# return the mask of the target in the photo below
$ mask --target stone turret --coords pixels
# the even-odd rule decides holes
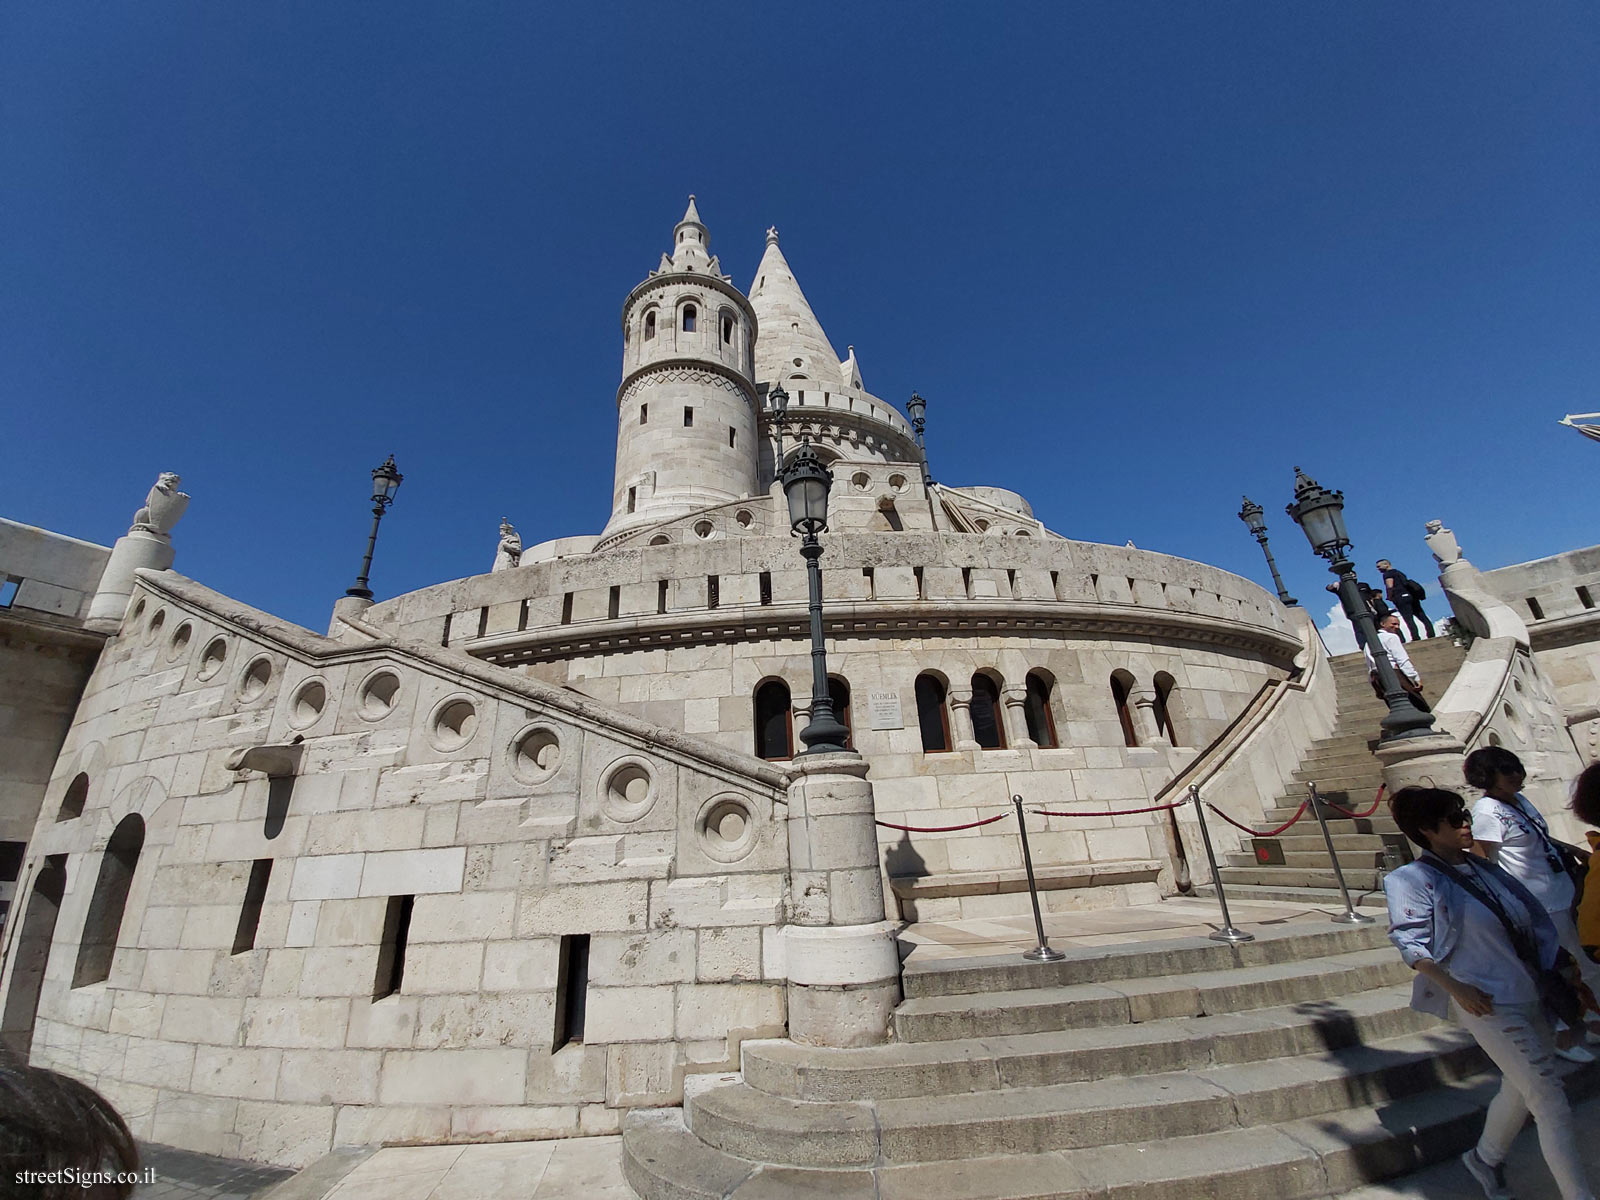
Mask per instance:
[[[691,196],[685,215],[675,228],[671,254],[663,254],[659,267],[629,294],[622,313],[624,344],[623,378],[618,394],[618,435],[612,515],[601,538],[753,494],[757,491],[758,417],[753,375],[756,317],[749,303],[709,252],[709,236]]]

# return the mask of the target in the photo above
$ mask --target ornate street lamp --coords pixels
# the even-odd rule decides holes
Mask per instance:
[[[1370,650],[1388,712],[1381,722],[1381,741],[1427,735],[1435,726],[1432,714],[1419,710],[1410,702],[1378,638],[1373,616],[1359,592],[1354,567],[1348,556],[1350,541],[1343,519],[1343,493],[1324,489],[1296,466],[1295,501],[1285,511],[1300,525],[1315,553],[1329,560],[1329,569],[1338,578],[1338,593],[1346,616],[1360,629],[1364,643]]]
[[[370,600],[373,594],[368,585],[371,564],[380,522],[387,508],[393,501],[403,478],[390,454],[382,465],[371,471],[372,480],[373,522],[360,572],[353,586],[347,589],[346,595]]]
[[[928,487],[933,483],[929,469],[924,440],[926,401],[917,392],[913,392],[906,405],[914,431],[916,443],[921,460],[924,487]]]
[[[774,461],[775,471],[781,469],[783,458],[783,435],[787,425],[789,395],[779,383],[767,394],[772,410],[772,421],[776,444]]]
[[[799,735],[808,748],[802,754],[842,752],[849,732],[834,716],[829,690],[822,625],[822,593],[819,561],[822,551],[818,535],[827,529],[827,504],[833,476],[811,445],[808,437],[803,437],[800,446],[781,468],[780,477],[788,503],[792,532],[801,538],[801,555],[807,561],[813,689],[809,722]]]
[[[1268,545],[1267,528],[1263,519],[1263,508],[1245,496],[1238,517],[1245,522],[1263,550],[1280,602],[1287,606],[1297,605],[1297,601],[1288,594]]]

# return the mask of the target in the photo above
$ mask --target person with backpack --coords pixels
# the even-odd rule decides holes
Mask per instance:
[[[1579,994],[1573,982],[1573,963],[1561,948],[1544,906],[1506,871],[1471,854],[1473,817],[1457,792],[1411,785],[1397,792],[1389,804],[1394,821],[1423,854],[1384,879],[1391,939],[1406,963],[1416,971],[1411,1006],[1418,1011],[1457,1021],[1501,1071],[1503,1084],[1489,1106],[1480,1138],[1461,1160],[1489,1200],[1512,1200],[1505,1173],[1505,1158],[1531,1111],[1536,1120],[1540,1147],[1563,1200],[1595,1200],[1575,1133],[1572,1111],[1555,1064],[1548,1009],[1554,1005],[1571,1016],[1570,1004]]]
[[[1582,949],[1574,914],[1577,891],[1574,875],[1583,872],[1573,848],[1552,838],[1545,819],[1520,791],[1527,774],[1518,756],[1501,746],[1486,746],[1471,752],[1462,767],[1466,783],[1484,792],[1473,808],[1474,851],[1515,877],[1545,908],[1563,948],[1577,961],[1586,984],[1600,992],[1600,965],[1590,960]],[[1582,1035],[1576,1028],[1572,1034],[1558,1038],[1558,1054],[1572,1062],[1594,1062],[1594,1056],[1579,1043],[1564,1047],[1563,1042]]]
[[[1376,565],[1381,574],[1385,595],[1399,613],[1406,626],[1413,641],[1418,639],[1416,621],[1419,617],[1427,631],[1427,637],[1432,638],[1436,636],[1433,624],[1421,607],[1421,601],[1427,596],[1424,586],[1393,567],[1388,559],[1378,559]]]

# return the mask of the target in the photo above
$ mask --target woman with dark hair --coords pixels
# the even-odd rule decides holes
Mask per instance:
[[[1489,1200],[1511,1200],[1504,1173],[1504,1159],[1530,1111],[1536,1119],[1541,1149],[1564,1200],[1595,1200],[1579,1152],[1570,1108],[1553,1057],[1552,1036],[1544,1015],[1537,975],[1568,962],[1542,904],[1505,871],[1470,854],[1472,818],[1459,794],[1439,789],[1406,786],[1390,802],[1396,824],[1423,852],[1417,860],[1390,873],[1384,883],[1390,920],[1390,939],[1416,973],[1411,1007],[1462,1024],[1501,1071],[1504,1083],[1489,1107],[1480,1140],[1461,1159]]]
[[[1555,927],[1561,946],[1578,961],[1588,987],[1600,993],[1600,968],[1582,952],[1573,913],[1576,896],[1574,883],[1550,834],[1546,819],[1520,791],[1527,774],[1517,755],[1501,746],[1486,746],[1472,752],[1466,758],[1463,769],[1466,782],[1484,793],[1474,806],[1473,829],[1474,851],[1510,873],[1541,902]],[[1577,1043],[1579,1031],[1559,1031],[1557,1053],[1572,1062],[1595,1062],[1594,1055]]]
[[[132,1196],[139,1161],[136,1143],[122,1118],[105,1098],[86,1084],[56,1072],[26,1064],[12,1056],[0,1055],[0,1199],[63,1200],[67,1197],[112,1200]]]
[[[1600,874],[1595,874],[1592,858],[1576,922],[1579,945],[1591,961],[1600,961]],[[1581,773],[1575,784],[1571,809],[1578,819],[1591,826],[1600,827],[1600,764],[1592,764]],[[1591,852],[1600,852],[1600,828],[1596,828],[1587,834]]]

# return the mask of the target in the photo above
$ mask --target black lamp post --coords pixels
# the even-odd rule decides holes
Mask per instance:
[[[1422,711],[1410,702],[1379,639],[1373,615],[1359,593],[1354,567],[1348,556],[1350,541],[1344,522],[1342,492],[1326,490],[1296,467],[1295,500],[1285,511],[1300,525],[1315,553],[1329,560],[1329,569],[1338,578],[1338,593],[1346,616],[1358,626],[1368,647],[1389,711],[1381,721],[1382,741],[1426,735],[1433,730],[1433,714]]]
[[[390,454],[383,464],[371,472],[373,488],[372,495],[374,518],[360,572],[353,586],[347,589],[346,595],[370,600],[373,594],[368,585],[371,564],[380,522],[388,506],[392,503],[403,478]]]
[[[906,405],[907,411],[910,417],[921,462],[924,488],[932,485],[933,481],[929,470],[924,438],[926,402],[917,392],[913,392]]]
[[[1267,530],[1263,517],[1263,508],[1245,496],[1238,517],[1245,522],[1263,550],[1280,602],[1288,606],[1297,605],[1297,601],[1288,594],[1268,545]]]
[[[827,528],[827,502],[833,476],[812,447],[808,437],[803,437],[800,447],[783,466],[780,475],[788,503],[793,534],[802,538],[801,553],[807,562],[813,689],[809,722],[799,735],[807,748],[802,754],[842,752],[849,732],[835,717],[830,698],[822,626],[822,592],[819,560],[823,550],[817,536]]]

